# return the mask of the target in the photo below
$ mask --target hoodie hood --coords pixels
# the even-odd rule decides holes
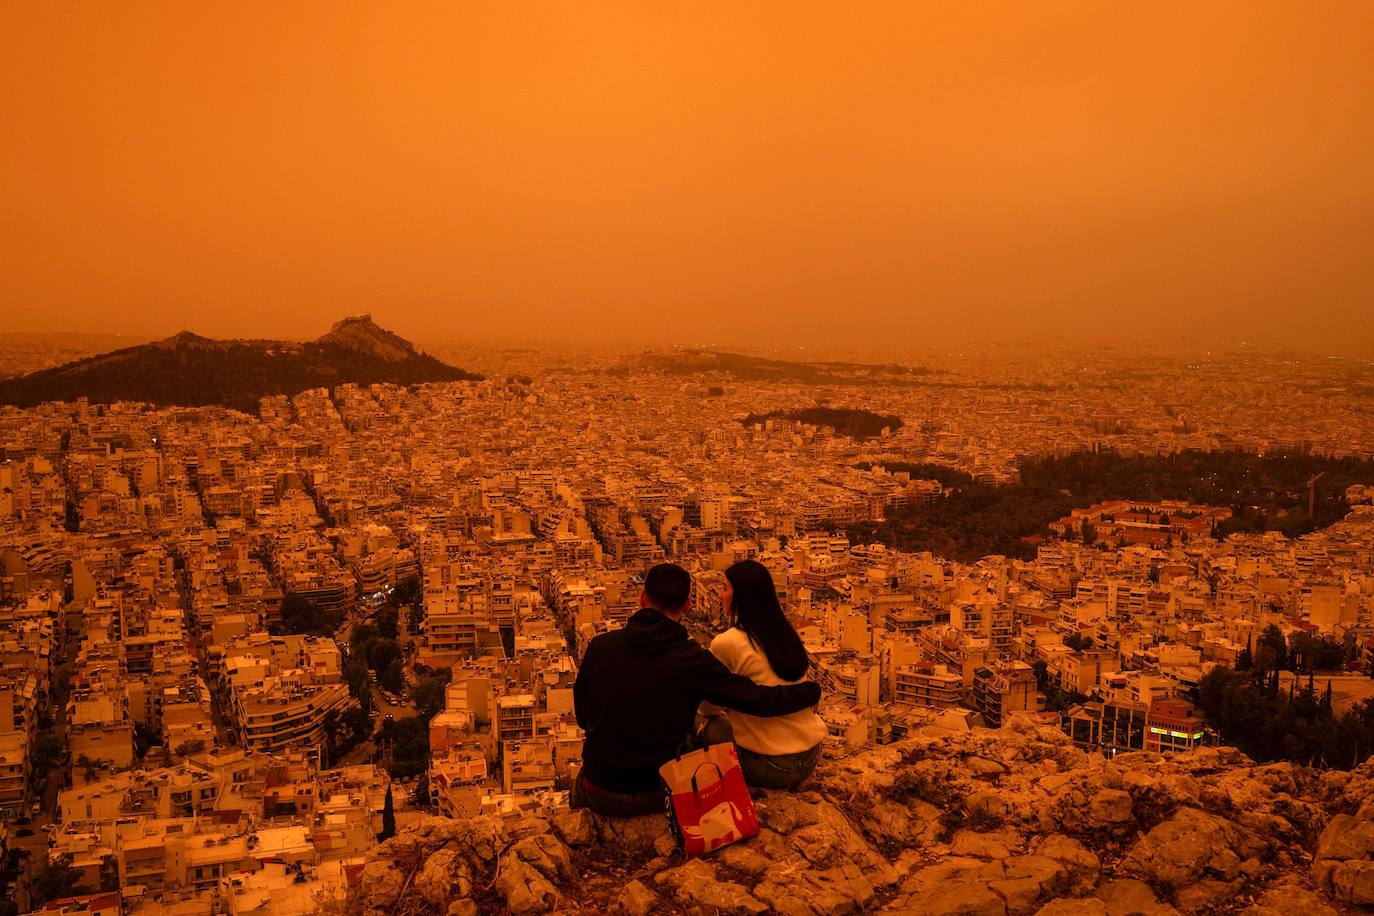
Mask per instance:
[[[628,620],[624,629],[625,639],[636,652],[648,656],[660,656],[690,639],[684,627],[657,609],[651,608],[641,608]]]

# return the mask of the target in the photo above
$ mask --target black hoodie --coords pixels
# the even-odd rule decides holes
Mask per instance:
[[[585,778],[598,788],[628,794],[658,790],[661,786],[658,768],[674,756],[693,728],[697,709],[702,700],[752,715],[766,717],[792,713],[820,702],[820,687],[814,682],[772,687],[759,686],[746,677],[731,673],[714,655],[691,639],[684,626],[654,608],[643,608],[631,617],[623,629],[598,636],[589,643],[573,686],[577,722],[585,731],[583,762]]]

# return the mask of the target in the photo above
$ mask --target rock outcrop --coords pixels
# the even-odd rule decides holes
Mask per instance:
[[[700,859],[686,860],[677,852],[662,815],[612,821],[578,810],[547,818],[449,820],[434,817],[376,847],[346,905],[358,915],[578,912],[796,914],[887,912],[950,916],[1161,916],[1174,913],[1331,914],[1374,903],[1374,765],[1348,773],[1321,773],[1287,764],[1257,765],[1232,748],[1213,748],[1172,756],[1132,752],[1109,760],[1077,750],[1060,731],[1020,719],[1000,730],[916,735],[844,760],[825,763],[803,792],[756,792],[761,834]]]

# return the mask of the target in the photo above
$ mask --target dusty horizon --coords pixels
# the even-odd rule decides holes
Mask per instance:
[[[1047,338],[1367,346],[1374,279],[1374,143],[1374,6],[1222,3],[1185,11],[1122,12],[1079,3],[963,8],[881,3],[854,10],[788,4],[679,11],[616,6],[340,8],[306,3],[277,8],[144,5],[105,9],[34,5],[2,12],[0,114],[17,129],[0,147],[1,250],[0,331],[80,330],[157,337],[188,329],[210,337],[316,338],[341,316],[365,312],[411,341],[550,340],[772,346],[896,347]]]

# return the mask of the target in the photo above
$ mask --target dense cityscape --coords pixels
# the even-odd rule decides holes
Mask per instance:
[[[12,912],[305,913],[345,899],[377,842],[426,817],[507,819],[564,812],[583,746],[570,689],[587,642],[637,611],[645,569],[666,558],[692,573],[691,630],[704,640],[729,625],[722,569],[750,557],[769,568],[823,688],[824,759],[836,763],[914,734],[963,733],[1029,717],[1104,758],[1236,743],[1253,756],[1348,770],[1374,749],[1358,743],[1374,698],[1374,425],[1367,410],[1371,364],[1235,348],[1208,355],[1139,354],[1125,373],[1123,351],[1043,350],[920,354],[937,384],[905,379],[740,380],[730,371],[680,369],[680,353],[465,352],[483,380],[413,386],[348,384],[262,399],[258,412],[82,401],[0,408],[0,698],[0,788]],[[1308,463],[1292,492],[1272,492],[1262,522],[1221,533],[1247,507],[1121,494],[1079,504],[1021,541],[1020,557],[995,554],[964,562],[884,536],[973,486],[1008,489],[1033,462],[1084,454],[1124,462],[1239,455]],[[1318,728],[1300,748],[1261,741],[1265,712]],[[787,417],[799,410],[846,428],[869,416],[886,425],[849,434]],[[1334,524],[1303,523],[1320,494],[1343,508]],[[1256,721],[1232,721],[1246,700]]]
[[[0,874],[0,916],[1345,916],[1374,911],[1374,187],[1374,3],[1225,0],[1185,5],[1048,2],[441,3],[42,2],[0,3]]]

